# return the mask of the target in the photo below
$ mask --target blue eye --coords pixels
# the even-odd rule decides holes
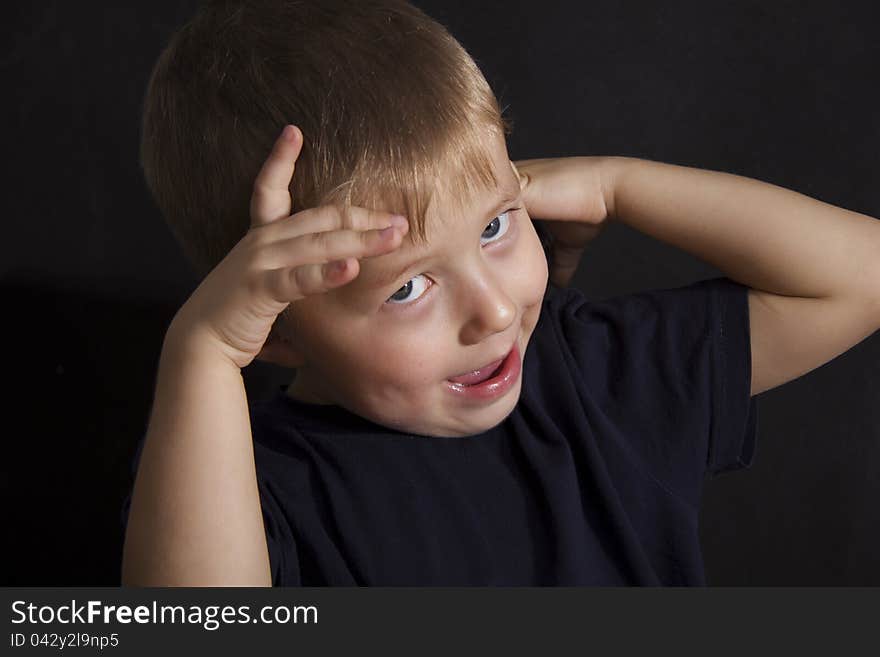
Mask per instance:
[[[412,284],[420,279],[427,280],[425,276],[421,274],[411,279],[388,299],[389,302],[400,304],[401,302],[408,303],[419,297],[428,286],[422,282],[421,286]],[[410,298],[409,295],[413,289],[421,290],[416,297]]]
[[[423,282],[429,280],[422,274],[420,274],[411,279],[388,299],[387,302],[396,305],[407,305],[414,302],[431,286]],[[496,217],[489,223],[480,238],[488,241],[482,244],[485,244],[496,240],[508,232],[510,225],[510,211],[506,211]],[[410,296],[414,289],[419,293],[415,296]]]
[[[510,219],[509,215],[510,211],[506,211],[495,218],[488,224],[481,237],[482,238],[489,239],[503,236],[509,228],[510,223]]]

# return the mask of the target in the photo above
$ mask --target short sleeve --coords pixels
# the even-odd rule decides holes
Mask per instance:
[[[707,461],[707,473],[713,476],[721,473],[750,467],[754,459],[757,427],[757,401],[751,394],[751,343],[748,298],[748,287],[726,278],[709,280],[706,285],[711,289],[716,307],[717,320],[713,319],[712,328],[716,365],[712,382],[714,394],[714,406]]]
[[[272,586],[302,586],[298,563],[296,547],[292,532],[286,520],[270,482],[266,481],[258,475],[257,479],[270,563]]]
[[[755,400],[750,397],[751,362],[747,287],[723,276],[676,288],[653,290],[596,301],[587,300],[581,291],[570,287],[559,291],[559,305],[554,312],[584,393],[583,400],[609,424],[602,435],[612,436],[636,457],[655,479],[690,500],[696,500],[703,477],[750,466],[754,455],[757,418]]]
[[[269,556],[272,586],[300,586],[300,578],[292,534],[283,519],[283,515],[270,485],[264,482],[258,477],[258,488]],[[123,537],[127,528],[133,490],[133,483],[122,501],[120,517]],[[136,474],[145,439],[144,435],[137,446],[131,464],[132,482]]]

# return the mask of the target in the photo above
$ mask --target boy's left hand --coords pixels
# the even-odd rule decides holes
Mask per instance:
[[[608,180],[603,177],[601,164],[603,157],[588,156],[521,160],[512,164],[519,177],[525,208],[532,219],[542,220],[554,238],[550,252],[549,273],[552,283],[563,287],[567,285],[574,274],[586,245],[597,236],[608,222],[609,216],[607,200],[611,191]]]

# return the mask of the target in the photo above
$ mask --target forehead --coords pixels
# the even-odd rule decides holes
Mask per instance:
[[[399,248],[390,253],[362,260],[360,273],[356,280],[361,291],[379,288],[392,283],[416,262],[453,253],[461,247],[466,248],[467,241],[480,234],[498,213],[505,211],[518,197],[520,189],[518,179],[505,153],[503,162],[492,160],[497,183],[494,187],[477,189],[464,198],[457,198],[439,180],[425,215],[425,244],[415,244],[410,234],[406,235]]]
[[[447,240],[451,234],[476,227],[484,228],[478,224],[492,220],[494,211],[502,211],[506,209],[498,207],[506,201],[513,201],[518,197],[520,189],[517,178],[508,162],[505,169],[495,171],[497,183],[459,192],[449,189],[441,179],[434,188],[430,202],[426,209],[424,230],[427,247],[417,246],[408,233],[399,252],[403,251],[404,247],[412,248],[412,254],[430,249],[436,242]]]
[[[438,173],[431,190],[431,197],[425,210],[424,242],[413,239],[412,226],[398,248],[390,253],[360,259],[359,275],[349,283],[320,296],[340,306],[372,312],[376,298],[394,285],[405,283],[404,277],[416,276],[418,268],[450,260],[457,252],[471,248],[473,243],[479,244],[480,235],[496,215],[515,205],[520,193],[519,179],[509,158],[503,132],[489,129],[478,137],[483,153],[487,156],[496,184],[489,180],[487,185],[456,194],[455,176],[461,176],[462,164],[446,160],[438,166]],[[370,201],[385,209],[381,199]]]
[[[459,187],[455,183],[461,181],[461,163],[448,160],[440,164],[440,174],[436,180],[431,200],[426,210],[426,236],[430,237],[432,228],[439,228],[448,224],[449,218],[464,214],[463,219],[496,204],[503,198],[509,198],[518,194],[519,190],[518,178],[509,159],[504,137],[493,130],[484,133],[480,141],[483,153],[488,157],[492,173],[496,182],[494,187],[489,183],[485,186],[479,185],[466,191],[458,191]]]

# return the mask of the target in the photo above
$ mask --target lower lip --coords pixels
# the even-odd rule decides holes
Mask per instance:
[[[518,344],[514,344],[512,349],[505,358],[496,375],[482,382],[470,386],[446,380],[446,384],[449,390],[461,398],[485,401],[496,399],[507,393],[514,385],[520,376],[521,368],[521,362]]]

